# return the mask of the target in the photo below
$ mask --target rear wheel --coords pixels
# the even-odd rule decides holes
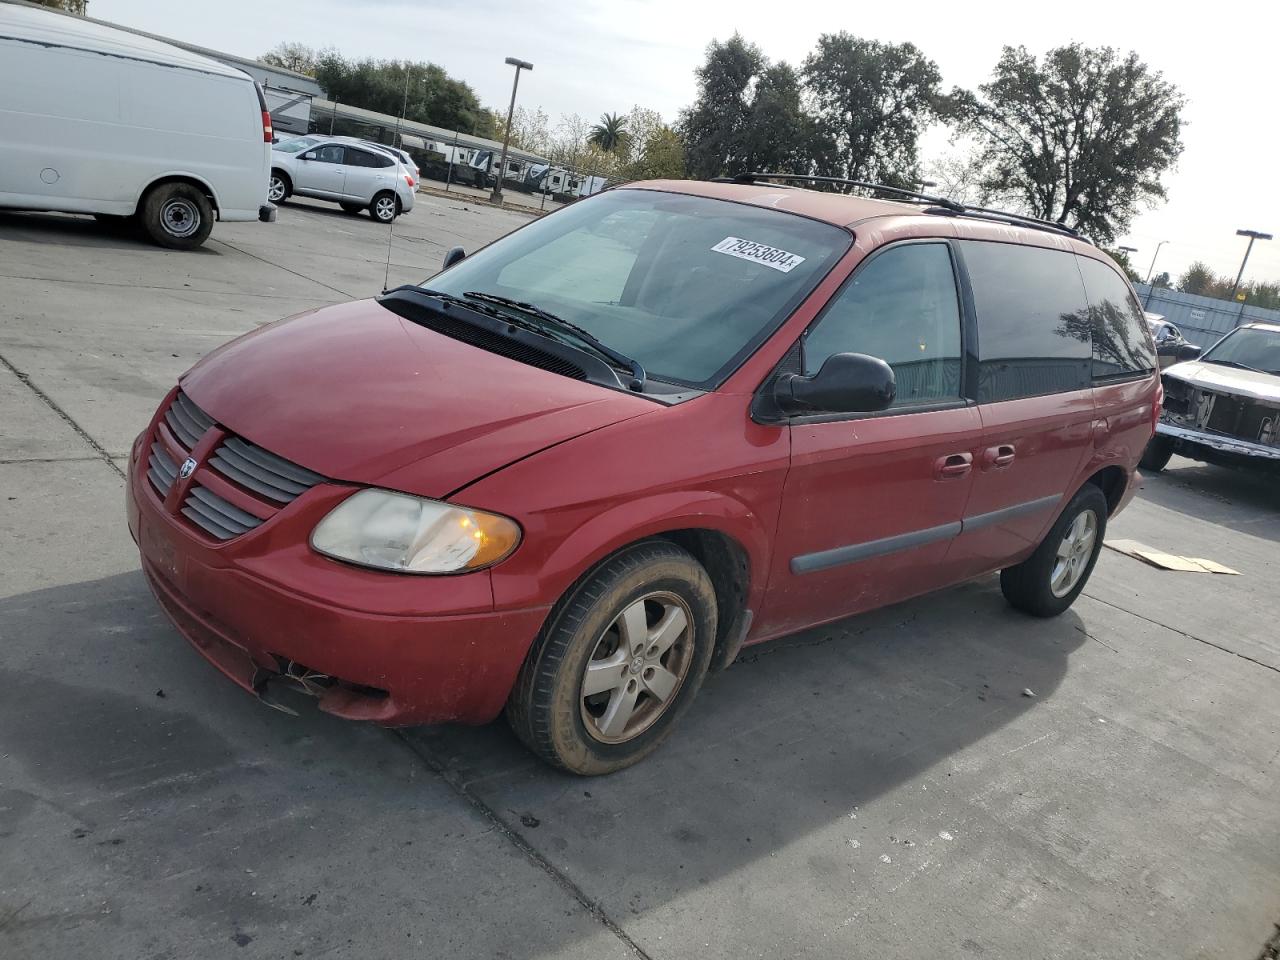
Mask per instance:
[[[273,169],[269,178],[268,200],[273,203],[278,204],[285,202],[290,196],[292,192],[292,184],[290,178],[282,171]]]
[[[210,234],[214,218],[212,206],[203,192],[190,183],[165,183],[153,188],[147,195],[142,205],[141,216],[142,225],[151,239],[159,245],[175,249],[189,250],[200,246]]]
[[[1173,453],[1173,443],[1169,438],[1158,435],[1154,435],[1151,439],[1144,451],[1139,464],[1140,469],[1156,473],[1162,471],[1168,463]]]
[[[374,197],[369,207],[371,215],[381,223],[391,223],[399,213],[399,205],[398,200],[394,193],[385,190]]]
[[[1001,571],[1000,580],[1002,591],[1011,605],[1034,616],[1045,617],[1057,616],[1068,608],[1083,589],[1094,567],[1104,539],[1108,509],[1106,497],[1099,487],[1089,482],[1074,496],[1032,556],[1022,563]]]
[[[717,615],[714,590],[706,570],[685,550],[664,541],[649,541],[622,551],[589,576],[557,607],[528,656],[507,706],[507,718],[516,735],[538,756],[557,767],[583,775],[605,774],[630,766],[660,746],[691,701],[705,676],[714,643]]]

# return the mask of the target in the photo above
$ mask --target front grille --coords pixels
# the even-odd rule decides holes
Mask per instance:
[[[276,503],[287,504],[325,478],[238,437],[229,436],[217,450],[208,463],[220,473],[244,487]]]
[[[178,474],[178,465],[173,461],[160,443],[153,442],[150,449],[147,475],[153,486],[162,498],[166,497]]]
[[[261,524],[261,519],[237,507],[211,490],[196,484],[190,490],[181,511],[189,520],[219,539],[228,540],[247,532]]]
[[[190,522],[217,540],[228,541],[256,528],[277,511],[326,478],[234,435],[221,434],[223,438],[210,457],[196,468],[195,480],[181,504],[180,512]],[[216,422],[180,391],[162,418],[174,438],[155,437],[150,449],[147,476],[159,495],[166,498],[177,479],[182,455],[175,447],[191,452]],[[199,482],[208,469],[229,482],[209,484]]]
[[[174,435],[189,451],[194,448],[202,436],[214,425],[214,421],[194,404],[183,392],[179,391],[174,402],[165,413],[165,421]]]

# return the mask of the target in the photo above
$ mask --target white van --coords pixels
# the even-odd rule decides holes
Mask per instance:
[[[275,220],[275,208],[266,201],[272,133],[270,119],[259,88],[248,74],[167,44],[92,21],[21,4],[0,1],[0,207],[95,214],[101,219],[134,217],[154,241],[166,247],[189,250],[205,242],[215,218],[226,221]]]

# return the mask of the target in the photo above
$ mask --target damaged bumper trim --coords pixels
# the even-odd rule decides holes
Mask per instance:
[[[1156,431],[1158,435],[1181,441],[1186,441],[1201,445],[1223,453],[1280,461],[1280,447],[1272,447],[1239,439],[1173,425],[1164,421],[1158,423]]]

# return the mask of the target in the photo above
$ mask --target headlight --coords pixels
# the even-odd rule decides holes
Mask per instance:
[[[335,558],[374,568],[415,574],[444,574],[476,570],[495,564],[510,554],[520,541],[520,529],[514,521],[494,514],[385,490],[365,489],[346,499],[326,516],[313,530],[310,543],[316,551]]]

